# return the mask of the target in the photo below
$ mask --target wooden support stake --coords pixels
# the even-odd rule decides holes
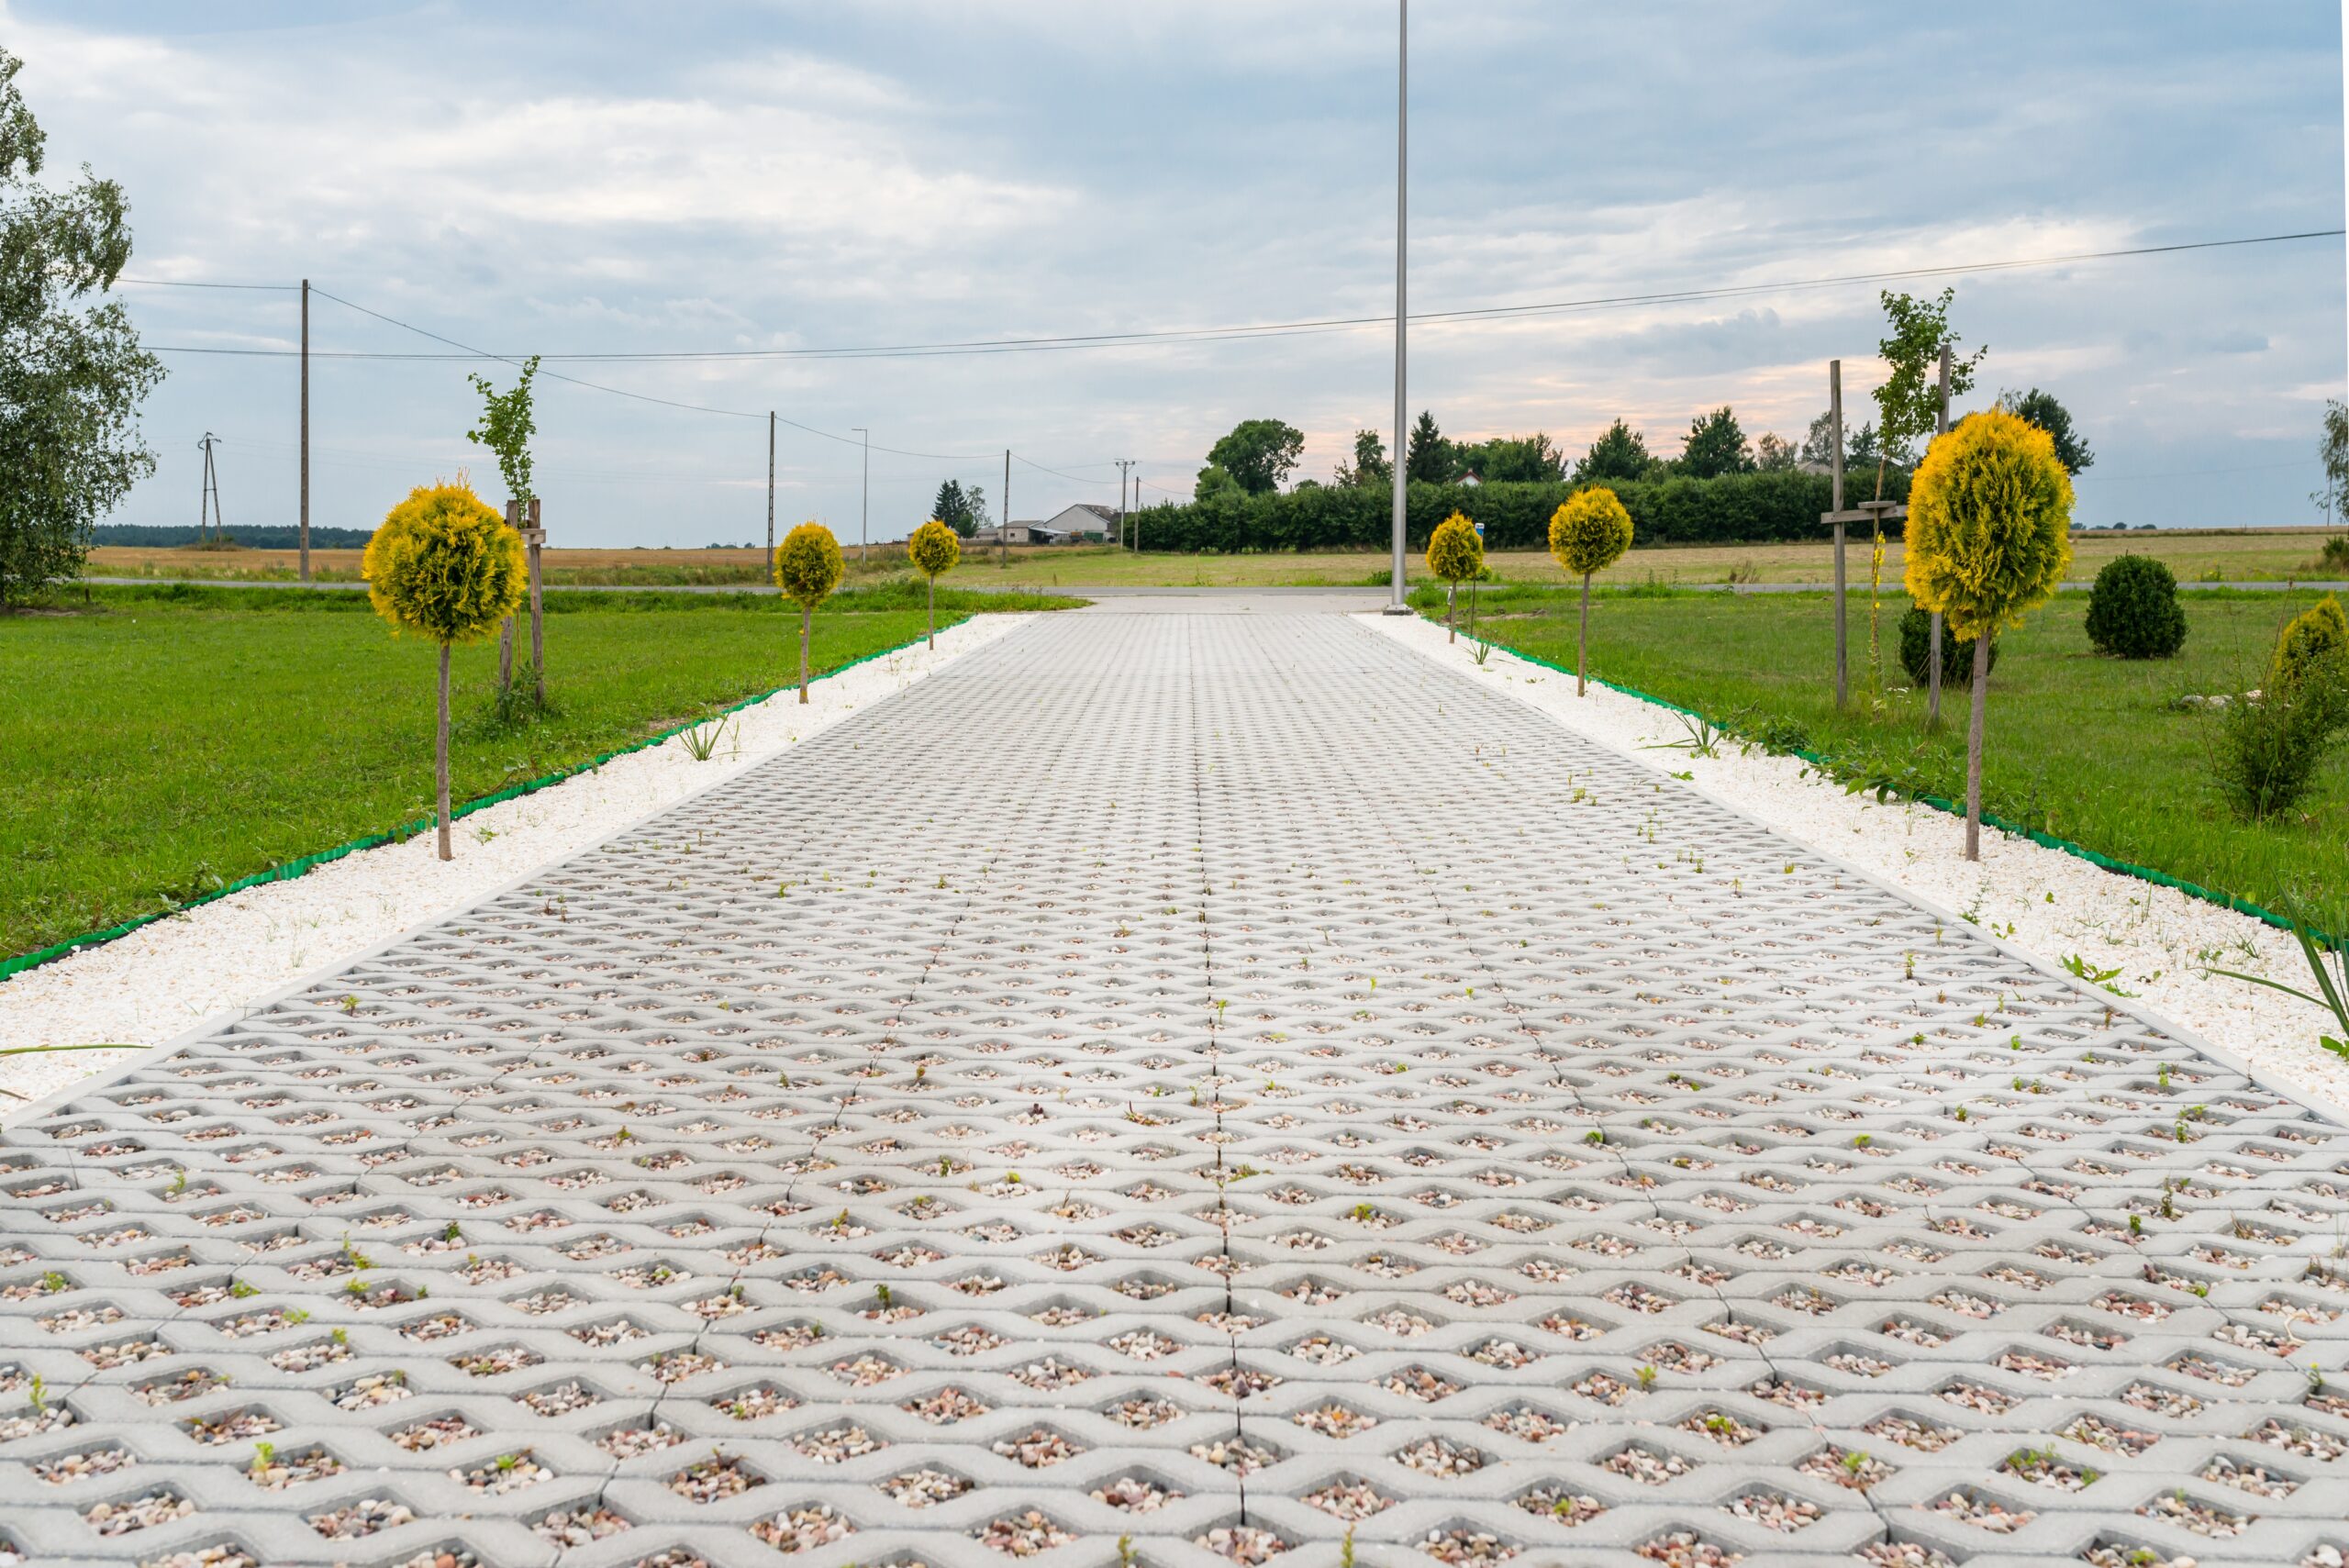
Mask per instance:
[[[535,680],[535,700],[540,708],[545,706],[545,669],[543,652],[542,548],[544,533],[541,524],[541,501],[533,496],[528,503],[529,527],[524,534],[528,555],[531,658]]]
[[[498,651],[498,686],[501,694],[510,688],[512,679],[514,619],[510,613],[501,620]],[[507,526],[520,531],[519,503],[510,498],[506,505],[505,520]]]

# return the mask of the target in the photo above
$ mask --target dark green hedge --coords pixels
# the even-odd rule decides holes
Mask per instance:
[[[1312,486],[1262,496],[1229,493],[1208,502],[1161,504],[1136,514],[1141,548],[1146,550],[1243,552],[1384,547],[1391,539],[1390,491],[1383,484],[1353,488]],[[1830,531],[1819,522],[1832,499],[1829,476],[1778,471],[1701,480],[1680,477],[1616,483],[1612,486],[1633,518],[1635,546],[1668,543],[1743,543],[1822,538]],[[1413,551],[1422,550],[1434,527],[1455,508],[1484,524],[1487,550],[1545,549],[1551,513],[1579,486],[1570,484],[1493,484],[1477,486],[1413,483],[1408,487],[1408,538]],[[1846,506],[1873,494],[1874,473],[1846,474]],[[1887,476],[1886,496],[1905,500],[1908,476],[1896,471]]]

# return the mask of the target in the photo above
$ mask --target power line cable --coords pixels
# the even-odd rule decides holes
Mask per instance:
[[[1014,451],[1011,455],[1025,466],[1076,483],[1106,485],[1114,482],[1108,479],[1091,479],[1065,473],[1026,458]]]
[[[460,350],[471,355],[518,366],[528,357],[491,353],[351,302],[313,284],[312,294],[376,319]],[[619,396],[680,409],[749,419],[761,419],[766,415],[662,398],[587,381],[553,371],[546,371],[549,378]],[[815,434],[825,434],[802,426]]]
[[[467,355],[495,360],[517,367],[530,356],[491,353],[348,300],[313,284],[313,294],[384,322],[464,351]],[[587,381],[554,371],[542,372],[551,379],[620,396],[681,409],[749,419],[765,419],[770,413],[729,409],[660,397]],[[909,457],[963,463],[992,461],[992,453],[981,456],[930,453],[881,446],[870,449]],[[863,445],[845,437],[777,415],[772,417],[802,432],[852,446]]]
[[[125,276],[115,279],[115,284],[141,286],[267,292],[299,293],[299,284],[213,282],[137,278]]]
[[[1725,298],[1932,277],[1941,277],[2268,245],[2343,236],[2343,228],[2325,229],[1854,272],[1807,278],[1411,313],[1410,323],[1442,324]],[[1392,326],[1390,314],[1104,333],[947,340],[936,342],[802,349],[551,352],[539,357],[559,362],[753,361],[773,360],[916,357],[1145,346],[1354,330]],[[160,346],[158,351],[282,357],[295,350]],[[486,353],[418,328],[408,328],[473,355],[514,362],[523,356]],[[333,358],[437,359],[444,356],[347,352],[325,351]],[[369,311],[395,325],[409,325]]]

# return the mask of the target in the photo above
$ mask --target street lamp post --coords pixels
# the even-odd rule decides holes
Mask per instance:
[[[1406,423],[1406,272],[1408,150],[1408,0],[1398,0],[1397,211],[1396,250],[1395,372],[1395,443],[1391,452],[1392,540],[1390,573],[1390,600],[1384,613],[1391,616],[1411,613],[1405,600],[1408,429]]]
[[[863,493],[860,510],[860,546],[859,558],[861,565],[866,561],[868,553],[869,475],[869,431],[863,428],[853,428],[863,439]]]

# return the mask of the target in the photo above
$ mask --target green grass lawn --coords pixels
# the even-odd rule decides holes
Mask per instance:
[[[0,617],[0,957],[33,951],[179,903],[273,864],[413,821],[432,808],[435,649],[425,640],[393,637],[362,595],[247,589],[130,588],[64,595],[52,611]],[[550,597],[546,632],[552,713],[534,722],[500,726],[489,715],[496,663],[494,640],[456,651],[452,697],[452,799],[462,801],[573,765],[720,706],[796,681],[797,616],[774,600],[744,596],[572,594]],[[918,590],[842,595],[816,617],[810,667],[821,671],[920,637],[925,625]],[[941,628],[977,609],[1036,608],[1075,602],[941,594]]]
[[[2179,695],[2235,692],[2255,684],[2280,623],[2318,598],[2315,594],[2183,594],[2190,635],[2180,655],[2166,661],[2124,662],[2093,654],[2083,631],[2087,595],[2061,595],[2002,638],[1988,697],[1984,805],[2003,817],[2213,889],[2266,905],[2287,891],[2349,886],[2349,747],[2337,747],[2310,799],[2288,819],[2250,825],[2232,818],[2210,784],[2208,741],[2215,717],[2172,706]],[[1840,715],[1833,706],[1831,595],[1599,595],[1591,615],[1591,673],[1750,731],[1770,719],[1792,720],[1809,732],[1809,749],[1865,776],[1898,780],[1900,788],[1963,799],[1966,691],[1944,690],[1944,729],[1925,733],[1923,692],[1887,691],[1879,713],[1868,712],[1868,610],[1864,592],[1850,602],[1854,710]],[[1508,587],[1483,594],[1486,632],[1502,644],[1571,668],[1575,655],[1575,597],[1566,590]],[[1908,603],[1898,593],[1886,595],[1883,625],[1888,684],[1906,685],[1897,655],[1898,617]],[[1429,590],[1414,601],[1441,617],[1441,593]]]

